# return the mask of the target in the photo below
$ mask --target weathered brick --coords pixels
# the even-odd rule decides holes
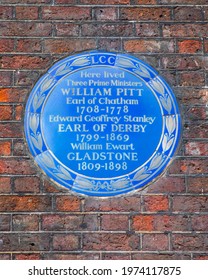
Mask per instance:
[[[188,175],[195,174],[200,174],[207,173],[208,160],[206,158],[204,159],[186,159],[180,160],[182,159],[176,159],[170,167],[169,170],[170,174],[190,174]],[[196,134],[196,131],[195,132]]]
[[[75,36],[75,37],[79,35],[79,26],[78,24],[70,23],[56,23],[55,25],[56,35],[59,36]]]
[[[107,230],[111,231],[118,230],[116,231],[128,230],[128,216],[126,215],[121,215],[116,214],[112,215],[102,215],[101,218],[101,230]]]
[[[6,72],[4,71],[0,71],[0,82],[1,86],[10,86],[11,84],[12,78],[12,74],[14,74],[10,71]]]
[[[180,23],[174,23],[172,24],[165,24],[162,29],[163,31],[163,36],[166,37],[205,37],[207,36],[208,24],[204,23],[192,23],[194,24],[186,23],[182,24]]]
[[[38,231],[39,229],[39,216],[37,215],[13,215],[12,221],[13,227],[13,231]]]
[[[208,124],[205,122],[199,123],[195,121],[196,122],[186,123],[184,126],[184,130],[183,134],[185,138],[207,138],[208,136]]]
[[[123,5],[126,4],[130,4],[130,0],[104,0],[102,1],[102,5],[110,5],[119,4]],[[80,0],[80,3],[83,4],[98,5],[100,5],[101,3],[97,0]]]
[[[184,234],[173,234],[172,238],[173,250],[175,250],[182,251],[180,250],[187,251],[199,251],[199,250],[203,251],[207,251],[208,247],[208,238],[207,234],[188,234],[182,233]]]
[[[51,3],[51,0],[21,0],[21,4],[34,4],[38,5],[36,4],[42,4],[40,3],[44,4],[48,4]],[[1,3],[4,4],[18,4],[20,3],[19,0],[1,0]]]
[[[0,174],[13,174],[26,175],[30,175],[35,174],[36,170],[34,163],[33,163],[29,160],[11,158],[5,158],[0,160]]]
[[[132,260],[191,260],[191,254],[186,254],[180,253],[182,254],[172,253],[165,253],[157,252],[155,253],[138,253],[132,254]]]
[[[68,212],[76,211],[80,211],[81,203],[81,199],[77,197],[73,196],[57,196],[56,199],[56,209],[59,211],[70,211]]]
[[[205,85],[205,77],[203,72],[183,72],[185,73],[180,73],[179,76],[180,82],[178,83],[182,86],[201,86]]]
[[[9,193],[11,190],[11,178],[9,177],[0,177],[0,193]]]
[[[11,258],[10,254],[0,254],[0,260],[11,260]]]
[[[15,253],[17,254],[13,254],[13,259],[16,260],[39,260],[41,259],[41,255],[37,253],[26,254],[22,253]]]
[[[23,112],[24,110],[23,105],[16,105],[14,108],[14,119],[17,121],[21,121],[23,118]]]
[[[0,141],[0,156],[7,156],[11,155],[11,142],[9,141]]]
[[[0,19],[3,20],[12,19],[13,15],[12,16],[13,12],[13,8],[10,6],[0,6]],[[2,1],[1,2],[2,4]]]
[[[65,231],[65,230],[69,231],[73,231],[80,230],[80,231],[84,230],[91,231],[98,230],[98,220],[97,215],[62,215],[54,214],[52,215],[43,215],[42,218],[42,229],[46,231]]]
[[[20,178],[15,178],[14,183],[14,188],[15,192],[35,193],[40,191],[40,178],[38,177],[18,177]]]
[[[161,60],[162,68],[166,69],[183,70],[200,70],[204,69],[204,65],[203,60],[201,57],[195,56],[188,56],[190,57],[178,55],[173,55],[175,56],[163,56]]]
[[[83,252],[75,253],[71,252],[69,253],[45,253],[44,256],[44,260],[99,260],[100,258],[100,257],[99,253],[81,253]]]
[[[186,111],[185,109],[185,113],[187,120],[188,121],[205,120],[207,119],[207,109],[204,105],[203,107],[201,106],[190,106],[192,107],[188,107]],[[186,107],[185,108],[186,110]]]
[[[14,40],[12,39],[0,39],[0,53],[8,52],[12,52],[14,49]]]
[[[92,250],[97,251],[101,250],[106,251],[110,250],[111,251],[127,251],[138,250],[139,248],[140,241],[139,240],[139,236],[135,235],[117,233],[113,234],[114,233],[102,233],[98,234],[92,233],[91,234],[85,233],[87,234],[83,234],[83,249],[86,250]]]
[[[204,5],[202,4],[207,4],[207,0],[183,0],[183,2],[180,0],[161,0],[159,1],[163,4],[193,4],[191,5],[195,4],[199,5],[200,4]]]
[[[177,196],[173,197],[172,208],[173,212],[188,212],[192,213],[197,212],[206,212],[208,209],[208,196],[192,196],[189,195],[185,196]]]
[[[10,231],[10,227],[11,221],[10,223],[11,218],[10,215],[0,215],[0,232],[3,231]]]
[[[199,155],[204,156],[208,155],[208,143],[198,142],[191,142],[191,141],[185,144],[185,155],[199,156],[201,156]]]
[[[76,250],[80,249],[80,237],[78,235],[72,234],[54,234],[53,239],[53,249],[59,251],[69,251]]]
[[[0,105],[0,121],[12,120],[12,113],[13,109],[12,106],[6,105]]]
[[[158,234],[151,234],[145,233],[147,234],[143,234],[142,239],[142,250],[145,251],[163,251],[168,250],[169,246],[168,245],[168,235],[166,234],[156,233]]]
[[[200,89],[186,88],[181,88],[180,91],[180,96],[178,97],[181,102],[187,105],[202,105],[206,104],[206,97],[208,93],[208,91],[207,89],[203,89],[199,88]],[[176,89],[177,91],[177,88]]]
[[[13,233],[9,234],[0,234],[0,241],[1,239],[0,246],[0,250],[3,251],[22,251],[20,252],[27,251],[38,251],[38,250],[42,251],[49,250],[49,236],[45,234],[25,234],[16,234]]]
[[[158,23],[139,23],[141,24],[136,24],[136,35],[140,37],[159,37],[160,35],[159,27]]]
[[[196,216],[192,216],[191,222],[192,226],[192,230],[197,231],[207,231],[208,229],[208,215],[198,215]]]
[[[34,20],[38,19],[38,7],[32,6],[16,6],[16,19],[21,20]]]
[[[39,37],[46,36],[50,36],[52,31],[52,27],[51,23],[35,22],[17,22],[13,21],[15,22],[0,22],[0,23],[1,36],[24,36],[28,37],[35,36]]]
[[[147,7],[149,8],[133,7],[128,8],[124,7],[126,8],[121,8],[121,19],[126,20],[145,20],[166,21],[170,20],[170,16],[171,16],[169,8],[161,7]]]
[[[134,211],[139,212],[141,209],[141,204],[140,197],[121,197],[119,198],[111,198],[107,200],[98,200],[91,198],[89,198],[85,199],[85,211],[105,211],[103,212],[110,211],[129,212]]]
[[[9,195],[5,196],[0,196],[0,211],[3,212],[7,211],[10,212],[17,211],[21,212],[44,211],[50,211],[51,209],[51,198],[47,196],[16,196]]]
[[[15,139],[14,138],[13,145],[13,155],[16,156],[26,156],[27,154],[26,146],[23,140]]]
[[[184,178],[178,177],[163,177],[165,176],[161,177],[149,186],[147,190],[147,193],[181,193],[185,192],[185,182]]]
[[[101,20],[106,21],[110,20],[113,21],[117,19],[118,10],[116,8],[112,7],[108,8],[104,7],[98,7],[100,8],[95,8],[94,11],[94,16],[95,20]]]
[[[14,102],[24,102],[26,98],[27,94],[28,91],[26,89],[12,88],[0,88],[0,101],[1,103]]]
[[[15,72],[14,77],[14,82],[15,86],[33,86],[39,77],[40,75],[37,71],[31,70],[26,70],[28,71],[22,70],[24,71],[19,70]]]
[[[116,39],[112,38],[112,39],[105,38],[101,38],[99,39],[98,40],[98,46],[100,49],[104,49],[110,51],[121,51],[122,47],[121,46],[122,42],[121,44],[121,39],[117,38]]]
[[[131,254],[125,253],[102,253],[102,260],[130,260],[131,258]]]
[[[75,40],[66,38],[68,39],[45,39],[44,41],[45,49],[46,53],[71,53],[89,49],[93,49],[96,48],[96,44],[95,40],[91,39],[79,39]]]
[[[134,0],[134,4],[139,5],[145,5],[148,4],[146,5],[153,4],[157,4],[157,0]]]
[[[42,44],[41,39],[34,39],[29,38],[25,39],[19,39],[17,40],[16,51],[19,52],[25,52],[27,53],[29,49],[30,54],[31,53],[37,53],[41,52],[42,48]]]
[[[188,191],[192,193],[199,193],[204,194],[208,193],[208,177],[189,177],[188,180],[187,184],[188,186]]]
[[[86,20],[91,19],[91,9],[86,7],[77,7],[59,6],[48,6],[42,8],[42,18],[48,20],[54,19],[52,20],[61,19],[62,21],[63,17],[65,20]]]
[[[191,21],[191,22],[195,21],[199,21],[203,20],[203,16],[201,8],[197,7],[177,7],[173,9],[174,17],[175,20],[177,21],[181,21],[181,18],[184,21]]]
[[[208,254],[204,253],[199,254],[201,253],[196,254],[198,253],[193,253],[193,259],[196,260],[208,260]]]
[[[143,210],[146,212],[153,212],[164,211],[168,211],[169,209],[169,201],[167,196],[163,195],[148,195],[143,197]]]
[[[0,123],[0,137],[7,137],[12,138],[21,137],[23,136],[22,127],[20,123]]]
[[[133,28],[132,24],[128,24],[122,23],[123,24],[107,23],[100,23],[102,24],[96,23],[98,24],[83,24],[81,29],[82,31],[82,35],[85,36],[95,36],[112,37],[131,36],[133,35]]]
[[[178,41],[178,49],[179,53],[201,53],[202,51],[202,42],[198,40],[181,40],[183,41]]]
[[[171,40],[166,41],[164,40],[147,40],[139,39],[141,40],[135,39],[131,40],[128,40],[124,41],[124,50],[128,51],[129,52],[139,52],[150,53],[148,52],[157,53],[173,53],[174,51],[174,42]]]
[[[46,69],[50,64],[50,58],[48,57],[43,56],[21,55],[14,55],[12,56],[6,56],[0,57],[0,66],[4,69]]]

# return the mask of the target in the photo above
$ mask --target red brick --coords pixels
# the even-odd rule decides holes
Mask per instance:
[[[12,174],[27,175],[31,175],[35,173],[36,171],[36,169],[33,163],[29,160],[16,159],[12,158],[13,159],[7,158],[5,158],[0,160],[0,174]]]
[[[97,215],[61,215],[54,214],[50,215],[43,215],[42,218],[42,229],[46,231],[67,231],[86,230],[91,231],[98,230],[98,220]]]
[[[3,156],[7,156],[11,155],[11,142],[9,141],[0,141],[0,155]]]
[[[207,118],[207,108],[205,106],[201,107],[203,106],[198,107],[200,106],[195,107],[191,106],[191,108],[187,108],[189,109],[185,112],[187,119],[187,121],[198,120],[206,120]]]
[[[0,27],[2,36],[24,36],[29,37],[34,36],[39,37],[46,36],[50,36],[52,31],[52,27],[51,23],[33,22],[0,22]]]
[[[208,124],[205,122],[201,123],[197,123],[195,120],[195,122],[187,123],[184,125],[184,129],[183,134],[185,138],[208,138]]]
[[[38,79],[40,75],[39,73],[33,70],[29,71],[31,70],[24,71],[18,70],[14,75],[14,81],[16,86],[33,86]]]
[[[196,216],[192,216],[191,222],[192,224],[192,230],[195,231],[207,231],[208,229],[208,215],[198,215]]]
[[[11,192],[11,178],[9,177],[0,177],[0,193],[7,193]]]
[[[79,35],[79,26],[78,24],[70,23],[56,23],[55,25],[56,35],[59,36],[75,36],[75,37]]]
[[[161,0],[159,1],[163,4],[189,4],[193,5],[195,4],[200,5],[200,4],[204,5],[202,4],[207,4],[207,0],[182,0],[184,1],[178,0]]]
[[[10,6],[11,7],[7,6],[0,6],[0,17],[1,21],[3,18],[3,20],[12,19],[13,15],[12,17],[13,12],[13,8]],[[1,2],[3,5],[2,1]],[[7,4],[6,2],[5,4]]]
[[[92,49],[96,48],[96,41],[92,39],[76,39],[78,40],[70,39],[46,39],[45,41],[44,39],[45,49],[46,53],[68,53],[79,52],[83,50]]]
[[[170,40],[167,41],[163,40],[147,40],[139,39],[141,40],[135,39],[137,40],[133,39],[134,40],[130,40],[124,41],[124,50],[128,51],[129,52],[138,52],[150,53],[148,52],[155,53],[173,53],[174,51],[174,42]]]
[[[167,234],[163,234],[157,233],[159,234],[143,234],[142,239],[142,250],[145,251],[163,251],[168,250],[169,246],[168,245],[168,236]]]
[[[129,260],[131,259],[131,255],[127,253],[102,253],[102,260]]]
[[[12,106],[4,105],[0,105],[0,121],[11,120],[12,118]]]
[[[10,224],[11,224],[10,222],[11,218],[10,220],[10,215],[0,215],[0,232],[3,231],[10,231]]]
[[[94,14],[95,20],[101,20],[106,21],[110,20],[113,21],[117,19],[117,15],[118,11],[116,8],[112,7],[108,8],[104,7],[98,7],[100,8],[95,8],[94,10]]]
[[[38,19],[38,7],[32,6],[16,6],[16,19],[21,20],[34,20]]]
[[[41,56],[23,55],[15,55],[13,56],[4,56],[0,58],[0,66],[4,69],[46,69],[50,64],[50,58],[48,57]]]
[[[165,56],[161,59],[162,63],[162,68],[166,69],[183,70],[199,70],[204,69],[203,61],[201,58],[201,57],[194,56],[190,57],[185,56],[185,57],[177,55],[173,55],[175,56]]]
[[[178,49],[179,53],[197,53],[202,52],[202,45],[201,41],[197,40],[182,40],[184,41],[179,41],[178,44]]]
[[[82,35],[85,36],[90,36],[97,37],[95,36],[110,37],[115,37],[128,36],[132,36],[133,34],[133,28],[132,24],[120,23],[121,24],[109,23],[100,23],[102,24],[96,23],[98,24],[83,24],[82,27]]]
[[[104,49],[110,51],[120,51],[121,49],[121,39],[115,39],[102,38],[98,39],[98,46],[100,49]]]
[[[133,211],[140,212],[141,210],[141,206],[140,197],[120,197],[118,198],[110,198],[107,200],[99,200],[91,198],[89,198],[85,199],[85,211],[102,211],[106,212],[110,211],[129,212]]]
[[[169,8],[157,7],[153,7],[143,8],[139,7],[135,8],[136,7],[131,7],[129,8],[121,8],[121,19],[126,20],[148,20],[163,21],[170,20],[170,10]]]
[[[183,20],[184,21],[192,21],[190,22],[198,21],[202,21],[203,19],[202,10],[200,8],[196,7],[177,7],[173,9],[174,17],[175,20],[177,21],[181,21],[182,18]]]
[[[181,96],[180,97],[181,102],[188,105],[202,105],[206,104],[207,97],[208,91],[207,89],[203,89],[199,88],[200,89],[186,88],[182,88],[184,89],[180,89]]]
[[[208,155],[208,143],[198,142],[191,142],[191,141],[185,144],[185,155],[199,156],[198,155],[204,156]]]
[[[9,86],[11,85],[12,77],[13,73],[11,72],[0,71],[0,82],[1,86]]]
[[[102,3],[102,5],[107,5],[122,4],[120,5],[130,4],[130,0],[103,0]],[[80,0],[80,3],[83,4],[98,5],[100,5],[100,2],[97,0]]]
[[[16,156],[25,156],[27,155],[26,146],[24,142],[22,141],[24,140],[14,140],[13,143],[13,155]]]
[[[208,40],[205,40],[204,43],[205,53],[207,53],[208,51]]]
[[[44,188],[44,192],[47,193],[58,193],[59,191],[59,190],[55,184],[51,181],[47,180],[47,178],[44,178],[43,184]],[[63,192],[66,190],[62,188],[62,192]],[[68,192],[67,190],[66,192]]]
[[[20,178],[15,178],[14,183],[14,188],[15,192],[22,192],[29,193],[33,192],[35,193],[40,191],[40,178],[38,177],[18,177]]]
[[[80,247],[80,243],[79,238],[80,240],[79,236],[72,234],[54,234],[53,239],[53,249],[59,251],[67,251],[78,250]]]
[[[121,230],[120,231],[124,230],[124,231],[128,230],[128,216],[126,215],[121,215],[115,214],[113,215],[102,215],[101,218],[101,230],[112,231],[117,230],[117,231]]]
[[[140,37],[159,37],[160,35],[159,29],[159,25],[156,23],[139,23],[141,24],[136,24],[136,35]]]
[[[21,212],[44,211],[50,211],[51,209],[51,198],[47,196],[17,196],[8,195],[4,196],[0,196],[0,211],[2,212],[8,211],[8,212],[12,211],[17,212],[17,211]]]
[[[21,137],[23,136],[22,127],[23,126],[19,123],[0,123],[0,137],[12,138]]]
[[[98,253],[81,253],[83,252],[75,253],[71,252],[69,253],[50,253],[44,254],[44,260],[99,260],[100,258],[100,254]]]
[[[180,253],[182,254],[172,253],[163,253],[157,252],[155,253],[140,253],[132,254],[132,260],[191,260],[191,254],[186,254]]]
[[[42,251],[49,250],[49,242],[50,240],[48,235],[35,233],[35,234],[30,233],[28,234],[25,233],[20,235],[16,234],[0,234],[0,238],[2,241],[0,245],[0,250],[3,251],[22,251],[20,252],[27,251],[38,251],[38,250]]]
[[[170,174],[200,174],[207,173],[208,160],[206,158],[204,159],[188,159],[184,160],[176,159],[169,169]]]
[[[145,212],[153,212],[164,211],[168,211],[169,209],[169,201],[167,196],[159,195],[150,195],[148,196],[144,196],[143,201],[144,205],[143,206]]]
[[[11,260],[11,258],[10,254],[0,254],[0,260]]]
[[[157,4],[157,0],[134,0],[134,4],[137,5],[145,5],[148,4],[146,5],[153,4]]]
[[[55,3],[58,4],[76,4],[77,0],[55,0]]]
[[[165,24],[163,27],[163,36],[166,37],[205,37],[207,36],[207,32],[208,24],[196,23],[190,24],[192,23],[185,23],[181,24],[179,23],[175,23],[173,24]]]
[[[208,247],[208,238],[207,234],[188,234],[182,233],[184,234],[173,234],[172,238],[173,250],[184,251],[207,251]]]
[[[109,233],[102,233],[98,234],[92,233],[91,234],[85,233],[87,234],[83,234],[83,249],[86,250],[101,251],[99,250],[108,251],[127,251],[138,250],[139,248],[139,236],[135,235],[116,233],[117,234]]]
[[[206,254],[201,253],[203,254],[198,253],[200,254],[194,253],[193,255],[193,259],[196,260],[208,260],[208,254],[204,253]]]
[[[154,216],[152,215],[137,215],[133,217],[133,224],[132,226],[133,230],[140,231],[153,231],[153,226]]]
[[[16,51],[19,52],[26,52],[27,54],[28,50],[30,53],[37,53],[41,52],[42,48],[42,44],[41,39],[34,39],[28,38],[30,39],[18,39],[17,42]]]
[[[36,4],[36,5],[41,3],[46,4],[52,3],[51,2],[51,0],[21,0],[21,4]],[[7,3],[12,4],[18,4],[20,3],[19,0],[1,0],[1,3],[4,4],[9,4]]]
[[[39,216],[37,215],[33,215],[29,214],[31,215],[13,215],[13,221],[12,219],[13,227],[13,231],[38,231],[39,229]]]
[[[14,109],[15,111],[14,112],[15,116],[15,120],[19,121],[22,120],[23,116],[23,113],[24,109],[22,105],[16,105]]]
[[[12,52],[14,49],[14,40],[12,39],[0,39],[0,53],[8,52]]]
[[[76,211],[80,211],[81,203],[81,199],[77,198],[79,197],[69,196],[65,196],[65,195],[63,196],[57,196],[56,199],[56,209],[59,211],[70,211],[68,212]]]
[[[26,98],[27,94],[27,90],[26,89],[12,88],[0,88],[0,101],[1,103],[8,102],[24,102]]]
[[[15,260],[40,260],[41,258],[40,254],[36,253],[38,254],[33,253],[29,254],[24,254],[18,253],[20,254],[16,253],[18,254],[13,254],[14,261]]]
[[[42,18],[48,20],[54,19],[52,20],[58,19],[73,20],[86,20],[91,19],[91,9],[86,7],[80,7],[58,6],[48,6],[42,8]]]
[[[186,196],[177,196],[173,197],[173,204],[172,206],[173,212],[188,212],[192,213],[197,212],[206,212],[208,209],[208,196],[192,196],[188,195]]]
[[[161,177],[150,185],[149,185],[147,189],[147,193],[181,193],[185,192],[185,182],[184,178],[178,177],[163,177],[165,176]]]
[[[188,180],[187,184],[188,186],[188,191],[192,193],[199,193],[204,194],[208,193],[208,177],[189,177]]]

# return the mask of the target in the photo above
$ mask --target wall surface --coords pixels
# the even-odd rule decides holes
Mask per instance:
[[[208,123],[207,119],[208,107],[208,56],[208,0],[47,0],[0,0],[0,218],[0,259],[208,259]],[[31,89],[39,77],[56,61],[68,55],[90,49],[101,49],[132,54],[145,61],[157,69],[173,87],[179,101],[183,118],[183,135],[180,147],[173,162],[168,168],[166,173],[142,193],[138,192],[124,197],[105,199],[84,198],[75,196],[64,190],[59,189],[43,175],[32,159],[25,143],[23,127],[24,107]]]

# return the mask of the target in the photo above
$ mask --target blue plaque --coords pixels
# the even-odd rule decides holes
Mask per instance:
[[[180,139],[181,119],[176,99],[170,87],[158,74],[155,70],[142,61],[132,56],[107,52],[92,51],[68,57],[58,62],[37,82],[30,95],[27,103],[25,115],[25,133],[29,148],[36,162],[48,176],[60,185],[80,194],[94,196],[105,197],[119,195],[142,188],[158,177],[165,169],[170,162],[176,150]]]

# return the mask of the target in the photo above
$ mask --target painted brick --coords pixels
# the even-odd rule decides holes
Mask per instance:
[[[169,8],[156,7],[140,8],[141,7],[136,8],[132,7],[128,8],[124,7],[126,8],[121,8],[121,19],[126,20],[145,20],[166,21],[170,20],[171,13]]]
[[[7,156],[11,155],[11,142],[9,141],[0,141],[0,156]]]
[[[42,229],[46,231],[70,231],[85,230],[89,231],[91,230],[93,231],[98,230],[98,220],[97,215],[60,215],[55,214],[51,215],[43,215],[42,218]]]
[[[122,197],[120,198],[111,198],[107,200],[98,200],[91,198],[89,198],[85,199],[85,211],[105,211],[103,212],[110,211],[129,212],[134,211],[139,212],[141,209],[141,204],[140,197]]]
[[[79,197],[71,196],[57,196],[56,199],[56,209],[59,211],[63,211],[63,212],[67,211],[71,212],[72,211],[80,211],[81,203],[81,199],[77,198]]]
[[[101,250],[106,251],[110,250],[111,251],[127,251],[138,250],[139,248],[139,236],[135,235],[116,233],[118,234],[103,233],[99,234],[95,233],[87,234],[88,233],[84,234],[83,235],[83,249],[86,250],[92,250],[99,251]]]
[[[101,218],[101,230],[111,231],[115,230],[119,231],[125,230],[123,231],[128,230],[128,216],[126,215],[118,215],[114,214],[116,215],[102,215]]]
[[[39,216],[37,215],[13,215],[12,220],[13,227],[13,231],[38,231],[39,229]]]
[[[151,233],[153,234],[143,234],[142,239],[142,250],[145,251],[163,251],[168,250],[168,236],[167,234],[163,234],[157,233],[159,234],[155,234]]]
[[[91,9],[86,7],[72,7],[64,6],[60,7],[56,6],[49,6],[47,7],[43,7],[42,10],[42,18],[48,20],[53,20],[62,19],[64,18],[66,20],[86,20],[91,19]]]
[[[14,188],[15,192],[35,193],[40,191],[40,178],[36,177],[19,177],[14,179]]]
[[[0,196],[0,211],[17,212],[17,211],[22,212],[44,211],[50,211],[51,209],[51,198],[47,196],[16,196],[9,195],[5,196]]]
[[[80,247],[79,236],[74,234],[54,234],[53,239],[53,249],[59,251],[69,251],[78,250]]]
[[[168,211],[169,209],[169,201],[167,196],[159,195],[151,195],[147,196],[144,196],[143,199],[143,210],[146,212],[153,212],[164,211]]]

